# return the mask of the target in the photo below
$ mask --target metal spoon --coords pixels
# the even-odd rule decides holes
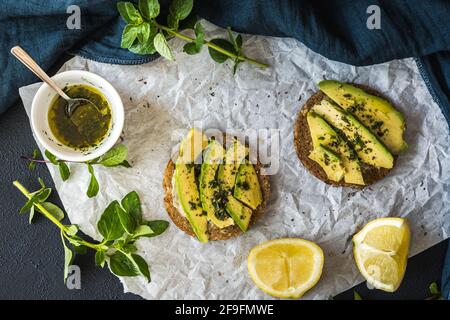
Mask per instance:
[[[27,67],[37,76],[44,82],[48,84],[52,88],[64,99],[67,101],[67,105],[66,112],[69,117],[71,117],[76,108],[82,105],[91,104],[98,112],[98,109],[96,105],[87,99],[83,98],[71,98],[65,93],[57,85],[40,67],[20,46],[14,46],[11,50],[12,55],[13,55]]]

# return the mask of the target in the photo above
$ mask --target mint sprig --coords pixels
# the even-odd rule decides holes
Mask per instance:
[[[131,166],[127,160],[128,154],[128,150],[122,143],[114,147],[100,157],[90,161],[84,162],[87,166],[90,176],[89,182],[86,194],[89,198],[95,197],[98,194],[100,187],[94,171],[94,165],[100,165],[106,167],[116,167],[120,166],[130,168]],[[48,160],[43,159],[39,159],[40,154],[38,150],[34,149],[32,157],[22,157],[30,162],[29,167],[32,171],[35,167],[36,163],[51,163],[56,166],[57,166],[62,180],[66,182],[69,178],[71,173],[68,163],[81,163],[79,162],[75,162],[59,159],[49,151],[45,149],[45,155]]]
[[[183,51],[189,55],[198,54],[204,46],[208,47],[208,51],[212,59],[218,63],[222,63],[230,59],[234,61],[233,74],[237,71],[238,66],[243,62],[247,62],[262,68],[268,67],[268,65],[245,56],[242,51],[242,36],[238,35],[234,37],[229,27],[227,31],[228,40],[219,38],[213,39],[209,41],[205,40],[205,33],[202,25],[198,22],[189,26],[195,32],[195,38],[185,35],[179,31],[180,21],[185,20],[189,16],[192,11],[193,5],[193,0],[173,0],[169,8],[169,13],[167,17],[167,25],[164,25],[157,21],[160,11],[160,5],[158,0],[140,0],[137,7],[131,2],[117,2],[117,8],[122,18],[127,24],[123,30],[121,42],[121,47],[129,50],[134,53],[144,55],[158,52],[161,56],[174,61],[174,55],[167,41],[172,37],[176,37],[188,42],[183,48]]]
[[[95,266],[103,267],[108,260],[112,272],[119,276],[144,276],[149,283],[151,281],[149,268],[147,262],[140,255],[136,254],[137,249],[135,243],[140,237],[153,237],[161,234],[168,228],[169,222],[161,220],[143,221],[141,206],[138,194],[134,191],[128,193],[120,202],[114,201],[109,204],[102,214],[97,224],[97,228],[103,239],[97,243],[86,241],[77,234],[79,230],[78,225],[66,225],[61,222],[64,216],[63,211],[52,203],[46,201],[52,190],[46,187],[40,178],[41,189],[30,193],[19,181],[14,181],[13,185],[19,189],[26,197],[27,201],[20,211],[22,213],[36,210],[42,214],[59,228],[64,250],[64,282],[68,276],[68,269],[77,253],[85,253],[88,248],[96,251],[95,256]]]

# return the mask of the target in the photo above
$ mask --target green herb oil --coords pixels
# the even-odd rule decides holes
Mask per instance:
[[[63,90],[70,98],[84,98],[92,102],[96,107],[95,109],[91,104],[81,105],[76,108],[70,117],[67,113],[67,102],[60,96],[56,97],[49,109],[48,116],[48,120],[51,131],[60,143],[69,147],[82,150],[91,148],[96,146],[108,135],[111,124],[111,109],[105,96],[98,90],[92,86],[82,85],[72,85],[64,88]]]

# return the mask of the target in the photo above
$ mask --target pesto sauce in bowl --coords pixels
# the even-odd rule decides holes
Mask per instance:
[[[112,119],[111,112],[111,108],[105,96],[97,89],[91,86],[81,84],[66,86],[63,90],[70,98],[84,98],[92,102],[96,107],[95,109],[91,104],[81,105],[75,109],[70,117],[67,113],[67,101],[58,95],[51,103],[48,113],[48,123],[52,133],[60,143],[76,150],[85,150],[94,148],[108,136],[111,126]]]

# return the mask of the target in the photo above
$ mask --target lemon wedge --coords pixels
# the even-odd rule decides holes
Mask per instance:
[[[394,292],[400,285],[406,269],[410,240],[410,229],[405,219],[399,218],[381,218],[372,221],[365,225],[363,229],[353,237],[354,249],[354,255],[357,266],[363,276],[369,284],[378,289],[389,292]]]
[[[282,238],[268,241],[255,246],[250,252],[248,258],[248,270],[251,277],[255,284],[262,290],[270,295],[281,298],[300,298],[305,292],[313,287],[319,280],[323,269],[324,257],[322,249],[317,245],[309,241],[295,238]]]

